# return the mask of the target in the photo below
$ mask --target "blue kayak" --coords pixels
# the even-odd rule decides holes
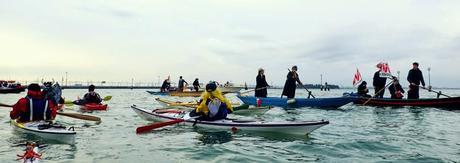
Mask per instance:
[[[259,98],[252,96],[243,96],[237,95],[238,98],[244,103],[250,105],[257,105],[257,100],[261,100],[260,101],[261,106],[268,106],[291,107],[324,107],[337,108],[347,104],[356,100],[356,98],[350,97],[346,97],[324,98],[295,98],[294,100],[285,98],[275,97]]]

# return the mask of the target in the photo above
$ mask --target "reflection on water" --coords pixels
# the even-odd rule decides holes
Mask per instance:
[[[231,133],[227,131],[208,131],[201,129],[196,129],[194,130],[200,134],[197,137],[197,139],[203,143],[204,145],[209,144],[221,144],[225,143],[230,142],[233,138]]]

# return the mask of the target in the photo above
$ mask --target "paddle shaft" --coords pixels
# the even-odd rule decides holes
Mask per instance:
[[[243,92],[239,93],[240,95],[255,91],[269,88],[269,86],[264,87],[258,88]]]
[[[384,90],[390,85],[394,82],[392,80],[391,82],[387,84],[384,88],[381,89],[375,94],[364,103],[363,102],[363,106],[367,104],[370,100],[374,99],[378,94]]]
[[[421,88],[429,91],[430,92],[434,92],[438,94],[438,99],[440,94],[441,95],[445,96],[449,98],[451,98],[451,96],[444,94],[440,91],[437,91],[430,89],[427,88],[419,85],[415,85],[411,83],[411,85],[417,86]]]
[[[136,129],[136,133],[139,134],[147,132],[154,129],[160,128],[166,126],[177,124],[185,121],[187,119],[180,118],[169,121],[155,123],[148,125],[139,127]],[[196,117],[190,117],[190,119],[195,119],[200,117],[198,116]]]
[[[85,120],[94,121],[100,122],[102,120],[99,117],[87,115],[75,113],[69,113],[57,112],[57,115],[60,115],[69,117],[79,119]],[[13,105],[9,105],[1,103],[0,102],[0,106],[5,107],[13,107]]]

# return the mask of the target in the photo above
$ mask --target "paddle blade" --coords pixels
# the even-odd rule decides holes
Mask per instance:
[[[69,117],[79,119],[85,120],[92,121],[100,122],[102,120],[99,117],[87,115],[75,113],[71,113],[57,112],[58,115],[60,115]]]
[[[105,96],[103,99],[103,101],[108,101],[112,99],[112,96]]]
[[[159,128],[166,126],[175,124],[185,121],[184,119],[175,119],[175,120],[163,122],[154,123],[149,125],[139,127],[136,129],[136,133],[138,134],[147,132],[154,129]]]

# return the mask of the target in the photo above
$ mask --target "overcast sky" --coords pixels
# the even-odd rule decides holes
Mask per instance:
[[[68,72],[69,80],[118,81],[130,81],[132,77],[137,81],[157,81],[159,75],[162,80],[169,75],[175,80],[181,75],[190,81],[197,77],[204,81],[212,80],[254,84],[258,67],[266,68],[267,82],[283,86],[286,77],[287,69],[294,65],[298,65],[300,78],[305,83],[319,83],[321,73],[324,81],[345,86],[351,86],[354,73],[358,67],[365,81],[371,81],[377,62],[388,61],[392,72],[401,71],[401,77],[405,79],[412,62],[418,61],[428,83],[427,67],[431,67],[431,84],[440,87],[460,87],[460,1],[407,0],[363,1],[344,0],[340,1],[324,0],[279,0],[275,1],[261,0],[256,1],[246,0],[179,0],[152,1],[112,0],[108,1],[88,0],[73,1],[21,0],[0,0],[0,78],[22,80],[49,79],[54,78],[59,80]]]

